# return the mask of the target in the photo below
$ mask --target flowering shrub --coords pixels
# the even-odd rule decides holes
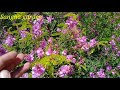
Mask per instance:
[[[120,34],[119,13],[115,12],[79,12],[73,13],[59,12],[41,12],[37,18],[35,19],[30,18],[26,19],[21,19],[3,20],[1,21],[0,42],[0,56],[10,51],[14,50],[26,54],[24,61],[19,65],[23,65],[27,61],[31,63],[31,67],[29,71],[22,75],[20,78],[113,78],[120,77]],[[7,13],[10,15],[18,15],[21,17],[31,14],[32,15],[36,13],[14,12],[16,13]]]

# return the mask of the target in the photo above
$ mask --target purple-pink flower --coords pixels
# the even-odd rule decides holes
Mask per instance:
[[[96,77],[95,73],[91,72],[89,74],[90,78],[96,78]]]
[[[75,64],[76,63],[76,59],[74,57],[76,56],[72,55],[68,55],[66,56],[67,60],[68,60]]]
[[[51,47],[46,51],[46,55],[48,55],[48,56],[52,54],[53,52]]]
[[[111,40],[109,43],[111,44],[109,45],[115,46],[116,44],[115,40]]]
[[[68,55],[65,57],[69,60],[72,60],[74,57],[74,55]]]
[[[9,46],[13,46],[15,39],[12,35],[8,35],[5,41],[5,44]]]
[[[44,74],[45,70],[45,69],[42,65],[38,64],[36,66],[32,67],[32,78],[40,78],[40,76]]]
[[[41,40],[40,47],[43,49],[46,47],[47,43],[45,39],[42,41]]]
[[[92,47],[96,46],[97,42],[96,39],[92,39],[92,41],[91,39],[89,43],[90,47]]]
[[[105,69],[99,69],[101,70],[96,73],[99,78],[105,78],[106,76],[104,70]]]
[[[59,28],[57,28],[57,32],[61,32],[62,30]]]
[[[113,45],[112,44],[112,49],[113,51],[117,51],[118,50],[117,46]]]
[[[53,42],[53,38],[51,37],[48,39],[48,43],[52,44],[51,43]]]
[[[49,23],[53,22],[51,21],[55,19],[51,16],[50,16],[48,17],[47,18],[47,22]]]
[[[106,68],[107,72],[108,71],[112,70],[112,66],[108,65]]]
[[[26,37],[26,35],[27,35],[25,30],[20,30],[20,35],[22,39]]]
[[[35,24],[33,27],[33,35],[34,33],[35,37],[38,37],[42,35],[43,33],[41,29],[40,28],[39,24]]]
[[[58,76],[62,78],[64,78],[66,76],[72,75],[74,71],[74,70],[73,66],[65,65],[64,65],[60,67],[57,73]]]
[[[70,29],[75,28],[73,27],[77,26],[78,22],[75,20],[73,20],[73,17],[69,17],[69,19],[65,21],[67,22],[64,24],[67,24],[69,28]]]
[[[7,53],[7,49],[6,51],[2,46],[1,44],[0,46],[0,56],[1,56]]]
[[[76,59],[74,58],[72,59],[72,63],[76,64],[74,63],[76,63]]]
[[[95,18],[97,13],[95,11],[94,13],[93,11],[93,15]]]
[[[38,57],[41,58],[44,56],[44,52],[42,48],[40,48],[42,47],[38,48],[36,52]]]
[[[117,53],[117,57],[118,55],[120,58],[120,51],[118,51]]]
[[[83,45],[84,44],[85,44],[87,40],[86,36],[84,36],[80,38],[77,38],[78,43]]]
[[[43,23],[43,18],[37,20],[35,20],[33,24],[34,24],[32,28],[33,34],[35,37],[38,37],[42,35],[43,33],[41,29],[41,27]]]
[[[61,31],[63,34],[67,34],[67,29],[65,29]]]
[[[81,57],[79,57],[79,62],[77,63],[81,64],[84,64],[84,59]]]
[[[115,75],[116,73],[116,71],[114,69],[112,72],[112,75]]]
[[[85,43],[82,47],[81,49],[84,51],[89,51],[90,46],[89,45],[88,43]]]
[[[25,56],[25,60],[29,62],[33,62],[34,60],[34,51],[31,52],[31,53]]]
[[[120,42],[120,37],[119,38],[118,36],[117,41]]]
[[[20,78],[29,78],[29,77],[28,73],[24,73]]]
[[[120,65],[119,65],[117,67],[120,71]]]
[[[66,55],[65,56],[67,55],[67,50],[63,50],[62,55]]]
[[[59,52],[55,50],[51,53],[54,54],[59,54]]]

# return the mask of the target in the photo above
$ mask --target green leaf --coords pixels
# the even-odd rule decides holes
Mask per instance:
[[[96,48],[92,48],[88,53],[89,57],[93,52],[94,54],[95,49]]]
[[[80,65],[80,67],[82,67],[86,72],[87,70],[87,69],[85,65]]]
[[[54,33],[50,36],[58,36],[62,33]]]
[[[74,20],[76,20],[78,16],[79,15],[77,15],[73,13],[66,13],[68,14],[64,15],[65,18],[68,17],[72,16]]]

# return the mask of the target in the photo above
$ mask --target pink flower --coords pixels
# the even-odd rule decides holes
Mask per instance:
[[[83,45],[84,44],[85,44],[87,40],[86,36],[81,37],[83,38],[77,38],[78,43]]]
[[[40,47],[43,49],[46,47],[47,43],[45,39],[42,41],[41,40]]]
[[[59,28],[57,28],[57,32],[61,32],[62,30]]]
[[[0,56],[1,56],[7,53],[7,49],[6,51],[2,46],[1,44],[0,46]]]
[[[104,69],[99,69],[101,70],[97,72],[97,76],[100,78],[105,78],[106,76],[104,72]]]
[[[113,46],[116,45],[116,42],[113,40],[112,39],[109,43]]]
[[[53,38],[51,36],[48,40],[48,43],[52,43],[53,42]]]
[[[55,50],[51,53],[56,54],[60,53],[59,52]]]
[[[46,51],[46,55],[48,55],[48,56],[52,54],[53,50],[52,52],[52,48],[50,48]]]
[[[20,30],[20,35],[22,39],[26,37],[26,31],[24,30]]]
[[[33,62],[34,60],[34,51],[33,51],[25,57],[25,60],[29,62]]]
[[[47,17],[48,24],[49,23],[53,22],[51,21],[55,19],[51,16]]]
[[[89,74],[91,79],[92,78],[96,78],[96,77],[95,73],[91,72]]]
[[[120,65],[119,65],[117,67],[120,71]]]
[[[111,71],[112,67],[113,66],[108,65],[106,68],[107,71]]]
[[[42,18],[39,18],[32,23],[35,24],[33,25],[38,24],[41,26],[44,22],[44,17],[40,17]]]
[[[32,28],[33,29],[32,32],[33,30],[33,35],[35,35],[35,37],[38,37],[43,34],[42,29],[41,31],[41,27],[43,23],[43,18],[37,20],[36,21],[35,19],[34,24]]]
[[[69,28],[70,29],[75,28],[73,27],[77,26],[78,22],[75,20],[73,20],[73,17],[69,17],[69,19],[65,21],[67,22],[64,24],[67,24]]]
[[[115,70],[113,70],[112,73],[114,76],[116,74]]]
[[[68,60],[75,64],[76,62],[76,58],[75,60],[74,55],[68,55],[66,56],[67,60]]]
[[[94,39],[92,39],[92,41],[91,39],[89,43],[90,47],[94,47],[97,43],[98,42]]]
[[[79,57],[79,62],[77,63],[82,64],[84,63],[84,59],[81,57]]]
[[[67,54],[67,50],[65,50],[62,52],[63,53],[61,54],[66,56]]]
[[[120,56],[120,51],[118,51],[117,54],[117,56]]]
[[[96,12],[95,13],[94,11],[93,16],[96,17]]]
[[[28,78],[29,77],[28,73],[24,73],[20,78]]]
[[[39,24],[35,24],[33,27],[33,35],[35,35],[35,37],[38,37],[42,35],[43,33],[40,28]]]
[[[64,65],[60,67],[57,73],[58,76],[62,78],[64,78],[66,76],[72,75],[74,70],[73,66],[65,65]]]
[[[43,73],[44,75],[45,69],[42,65],[38,64],[36,66],[32,67],[32,78],[40,78],[40,77]]]
[[[55,47],[58,47],[58,44],[55,44]]]
[[[65,29],[61,31],[63,34],[67,34],[67,30]]]
[[[90,47],[88,43],[85,43],[82,47],[81,49],[85,51],[88,51]]]
[[[117,36],[114,35],[113,34],[111,38],[113,39]]]
[[[117,41],[120,42],[120,37],[119,38],[118,36]]]
[[[72,60],[74,56],[75,55],[68,55],[65,57],[69,60]]]
[[[8,35],[5,41],[5,44],[9,46],[13,46],[13,44],[15,40],[15,39],[12,35]]]
[[[41,58],[44,56],[44,52],[42,48],[40,48],[42,47],[38,48],[36,52],[38,57]]]
[[[76,63],[76,59],[74,58],[72,59],[72,63],[76,64],[74,63]]]
[[[117,51],[118,50],[117,46],[113,45],[112,48],[113,51]]]

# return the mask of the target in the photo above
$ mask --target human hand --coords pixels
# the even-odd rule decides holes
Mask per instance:
[[[18,78],[28,70],[29,70],[30,66],[30,63],[28,62],[23,65],[25,66],[20,67],[15,70],[16,66],[21,63],[19,62],[23,62],[21,61],[23,60],[25,55],[21,53],[22,54],[17,54],[17,52],[13,51],[11,52],[10,52],[1,56],[0,57],[0,78]]]

